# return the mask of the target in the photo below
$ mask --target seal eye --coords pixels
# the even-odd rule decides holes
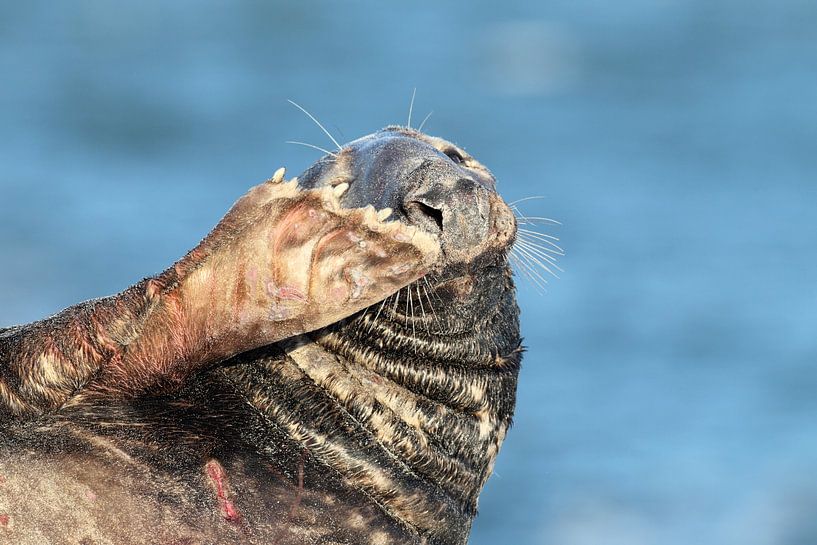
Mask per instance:
[[[465,159],[458,151],[453,149],[449,149],[444,152],[446,156],[448,156],[454,163],[459,164],[464,163]]]

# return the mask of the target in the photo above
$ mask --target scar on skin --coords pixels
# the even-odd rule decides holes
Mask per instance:
[[[267,292],[274,300],[270,306],[269,315],[270,319],[277,321],[285,320],[291,318],[295,313],[295,308],[289,305],[281,304],[285,301],[294,301],[298,303],[306,303],[308,300],[304,293],[294,286],[283,286],[279,287],[272,281],[268,281],[266,285]]]
[[[304,293],[294,286],[283,286],[279,287],[272,281],[268,281],[266,285],[267,292],[270,296],[280,300],[288,300],[302,302],[307,302],[307,298]]]
[[[241,521],[241,515],[232,500],[225,470],[218,461],[213,459],[209,461],[205,464],[205,471],[211,485],[215,492],[221,514],[226,521],[232,523],[237,523]]]
[[[292,286],[283,286],[278,288],[275,294],[277,297],[283,300],[292,300],[302,302],[306,302],[307,300],[306,296],[302,292],[296,288]]]

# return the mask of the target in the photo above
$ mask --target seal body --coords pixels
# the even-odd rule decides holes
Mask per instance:
[[[494,177],[482,165],[449,142],[403,128],[391,127],[346,145],[337,154],[324,157],[299,178],[300,187],[310,192],[349,184],[342,198],[343,207],[389,208],[395,220],[435,237],[442,251],[433,268],[384,299],[332,323],[253,348],[188,372],[179,380],[124,395],[100,395],[92,379],[59,408],[24,417],[10,412],[4,419],[0,439],[0,543],[106,544],[337,543],[466,543],[478,499],[512,419],[521,350],[515,290],[506,257],[517,228],[512,213],[496,193]],[[355,248],[385,261],[409,250],[389,246],[380,258],[368,238],[343,231]],[[372,279],[348,272],[349,300]],[[7,339],[18,329],[0,331]]]

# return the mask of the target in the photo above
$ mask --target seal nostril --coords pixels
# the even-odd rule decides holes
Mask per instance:
[[[418,203],[418,207],[421,211],[434,220],[441,232],[443,228],[443,218],[442,211],[434,208],[423,203]]]
[[[436,225],[438,231],[442,234],[443,228],[443,215],[442,211],[419,201],[412,201],[406,204],[405,209],[409,218],[414,222],[427,227],[433,229],[432,225]]]

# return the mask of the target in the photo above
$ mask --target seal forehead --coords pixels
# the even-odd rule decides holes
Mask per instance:
[[[355,149],[374,149],[373,144],[386,143],[403,149],[407,154],[411,152],[433,151],[441,158],[449,159],[456,158],[458,163],[464,167],[477,170],[486,174],[495,182],[490,170],[459,146],[440,137],[432,136],[410,128],[399,126],[388,126],[374,133],[365,136],[348,143],[344,148]]]
[[[443,161],[447,157],[434,145],[421,139],[391,131],[383,130],[354,141],[345,146],[342,152],[354,156],[355,161],[375,161],[380,164],[386,162],[400,162],[407,165],[417,164],[430,159]]]

